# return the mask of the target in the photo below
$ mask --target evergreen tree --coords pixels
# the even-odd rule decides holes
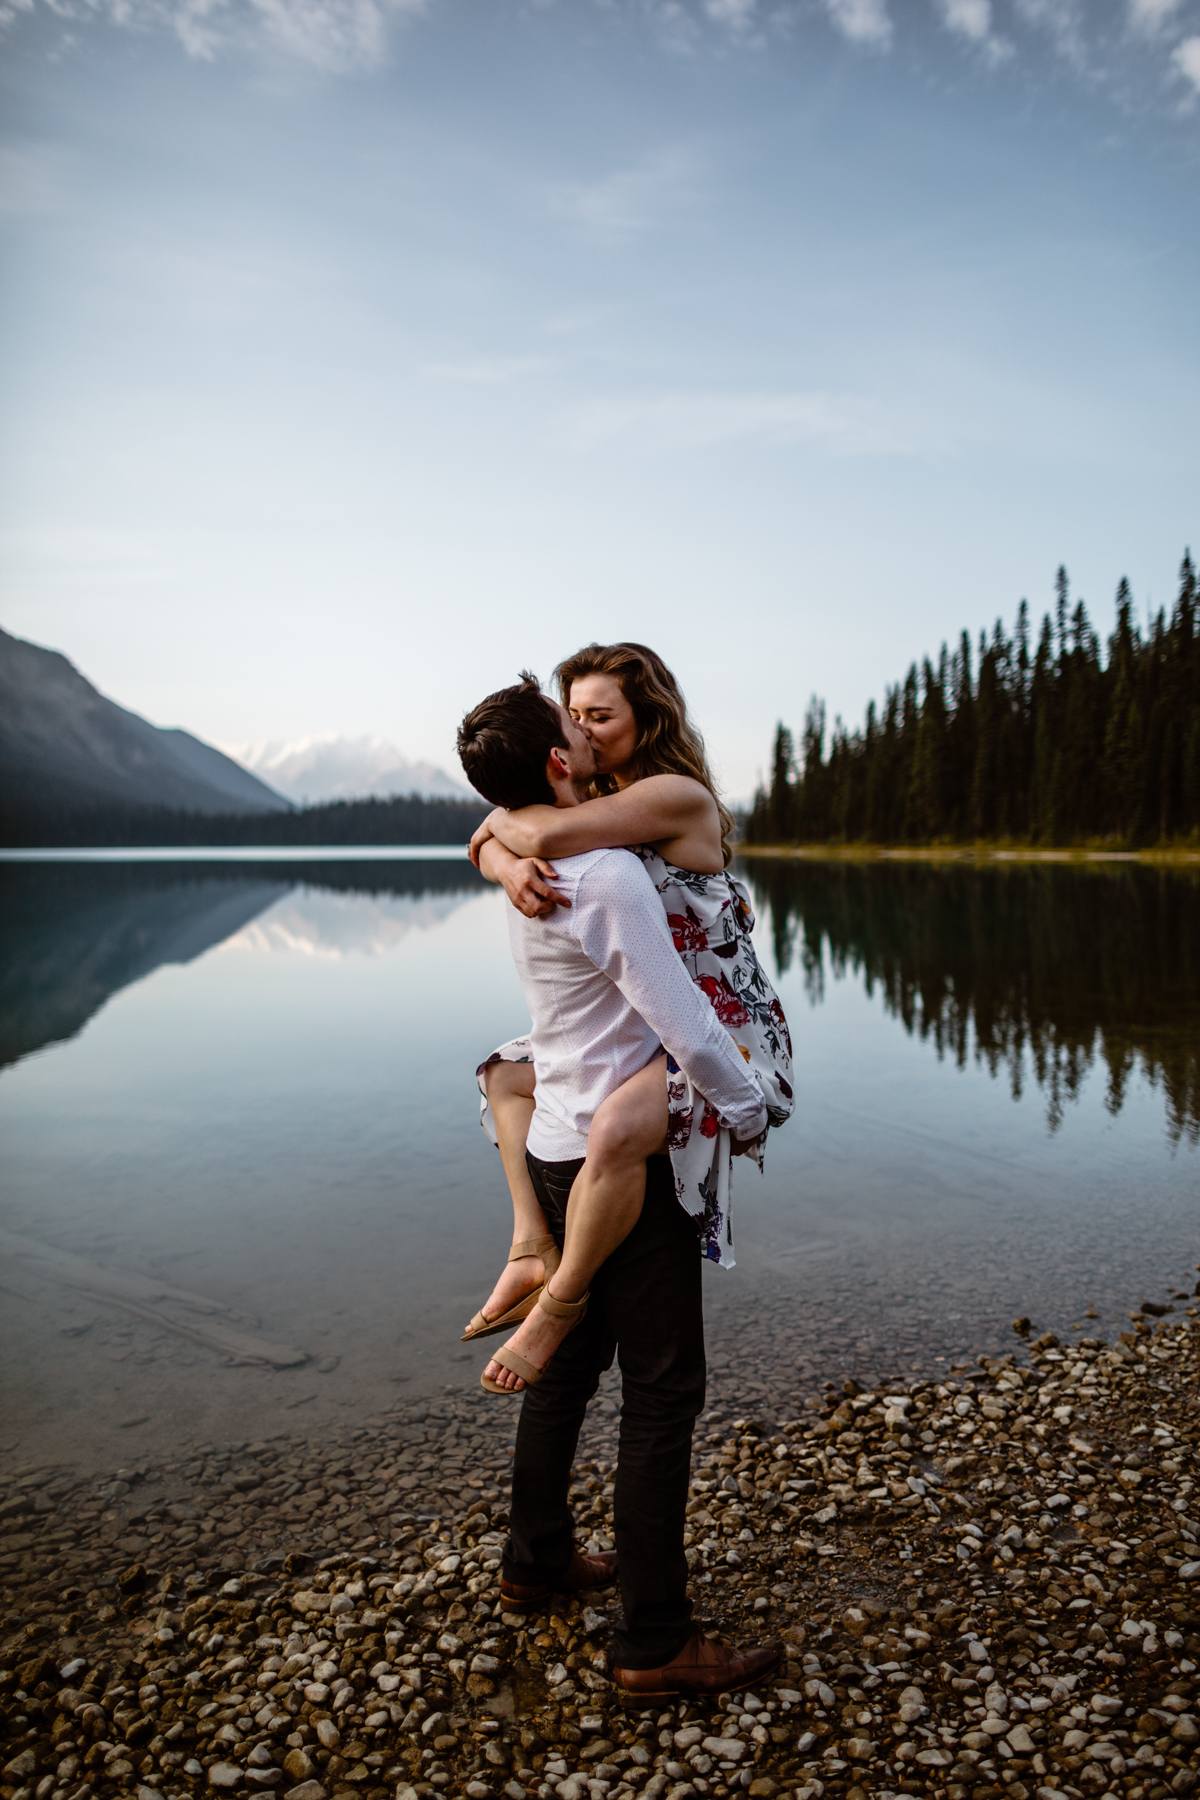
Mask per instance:
[[[792,786],[794,770],[794,747],[792,734],[783,723],[778,722],[772,754],[771,776],[766,815],[767,835],[772,842],[787,842],[795,830],[794,796]]]
[[[946,733],[945,693],[939,675],[926,658],[922,669],[923,699],[915,736],[907,811],[911,826],[911,834],[919,840],[928,840],[937,836],[944,830],[945,813],[944,776]]]
[[[1050,845],[1094,838],[1125,844],[1200,840],[1200,590],[1190,552],[1184,551],[1178,595],[1169,619],[1161,609],[1140,637],[1127,580],[1117,589],[1115,626],[1107,642],[1107,662],[1082,598],[1072,608],[1065,566],[1056,573],[1053,612],[1043,616],[1033,652],[1029,604],[1021,600],[1010,639],[1001,620],[974,645],[964,630],[955,651],[911,665],[902,683],[886,688],[882,712],[871,702],[863,731],[851,731],[837,718],[826,757],[824,703],[813,695],[806,713],[798,763],[783,725],[778,728],[770,793],[757,795],[748,826],[749,841],[795,836],[895,842],[1015,836]]]

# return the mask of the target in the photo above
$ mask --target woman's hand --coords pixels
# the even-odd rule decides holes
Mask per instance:
[[[510,903],[528,918],[546,917],[553,913],[557,905],[570,909],[571,902],[548,883],[557,879],[557,874],[552,864],[540,858],[517,858],[508,863],[500,877]]]
[[[475,867],[480,868],[480,852],[484,844],[495,835],[493,828],[493,822],[504,810],[496,807],[485,819],[472,835],[467,847],[468,856]]]

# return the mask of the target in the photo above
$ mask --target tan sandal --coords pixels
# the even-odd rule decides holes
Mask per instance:
[[[590,1291],[575,1302],[560,1301],[550,1293],[547,1285],[541,1289],[536,1303],[552,1317],[569,1320],[568,1331],[579,1323],[587,1308]],[[506,1344],[497,1351],[492,1360],[522,1378],[528,1387],[537,1385],[541,1380],[549,1363],[539,1368]],[[485,1373],[480,1378],[481,1384],[487,1391],[509,1397],[518,1395],[525,1390],[500,1385]]]
[[[509,1263],[533,1256],[541,1257],[545,1271],[544,1279],[525,1296],[502,1314],[491,1319],[481,1311],[475,1314],[462,1334],[460,1341],[465,1342],[495,1333],[520,1323],[531,1312],[548,1281],[559,1266],[560,1253],[554,1239],[547,1235],[533,1239],[512,1243],[507,1260]]]

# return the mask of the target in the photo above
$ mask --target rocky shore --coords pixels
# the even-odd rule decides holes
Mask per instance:
[[[222,1447],[84,1484],[64,1469],[8,1469],[0,1486],[1,1800],[175,1800],[175,1796],[270,1793],[291,1800],[459,1800],[621,1800],[743,1795],[885,1800],[891,1795],[1160,1800],[1200,1789],[1200,1308],[1138,1318],[1114,1341],[1061,1342],[1018,1321],[1013,1351],[884,1390],[846,1382],[782,1419],[766,1410],[700,1422],[688,1546],[699,1611],[734,1639],[778,1635],[788,1647],[783,1673],[756,1693],[641,1712],[621,1708],[605,1677],[607,1606],[568,1602],[516,1625],[499,1615],[496,1589],[514,1411],[462,1390],[316,1443],[290,1436]],[[580,1450],[576,1515],[581,1540],[608,1545],[616,1389],[607,1388]]]

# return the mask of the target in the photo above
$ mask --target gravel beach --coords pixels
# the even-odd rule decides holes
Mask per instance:
[[[849,1379],[780,1415],[764,1394],[701,1419],[688,1523],[697,1611],[732,1638],[782,1637],[788,1658],[777,1680],[753,1693],[636,1712],[620,1705],[604,1674],[609,1598],[560,1604],[516,1625],[499,1614],[496,1589],[515,1410],[460,1388],[312,1441],[293,1435],[225,1446],[85,1480],[65,1469],[9,1467],[0,1487],[4,1624],[0,1638],[2,1800],[174,1800],[174,1796],[270,1793],[296,1800],[411,1800],[415,1794],[498,1800],[713,1796],[1012,1796],[1186,1796],[1200,1787],[1200,1306],[1147,1306],[1115,1340],[1062,1341],[1016,1320],[1013,1349],[927,1378],[869,1389]],[[593,1548],[608,1546],[616,1384],[593,1407],[576,1470],[577,1535]]]

